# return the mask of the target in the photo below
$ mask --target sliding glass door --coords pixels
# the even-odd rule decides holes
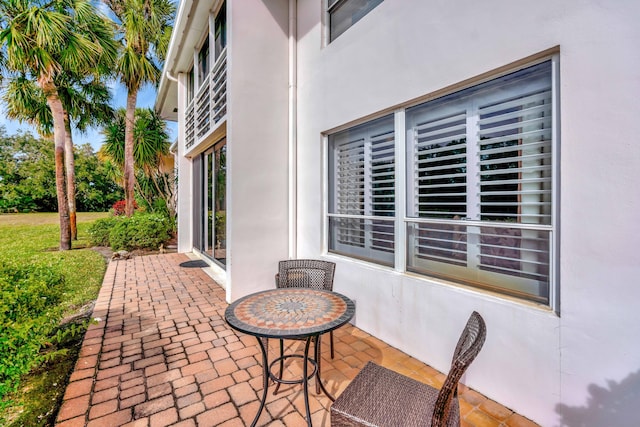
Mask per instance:
[[[203,171],[202,176],[203,184],[202,217],[203,221],[202,234],[202,252],[223,266],[226,266],[226,140],[222,140],[204,153],[202,165]]]

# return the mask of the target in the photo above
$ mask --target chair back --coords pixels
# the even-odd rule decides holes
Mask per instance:
[[[451,405],[453,398],[457,396],[457,386],[462,376],[478,354],[482,347],[486,338],[486,324],[480,314],[474,311],[471,315],[459,339],[454,352],[451,368],[443,385],[438,395],[435,405],[431,425],[433,427],[444,427],[448,425]]]
[[[332,290],[335,267],[335,263],[326,261],[303,259],[290,260],[280,261],[278,273],[276,276],[276,284],[277,288],[281,288],[294,287]]]

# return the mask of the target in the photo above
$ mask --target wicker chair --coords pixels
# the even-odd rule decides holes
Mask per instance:
[[[278,272],[275,277],[277,288],[310,288],[317,289],[332,290],[335,267],[335,263],[326,261],[305,259],[290,260],[280,261]],[[334,359],[334,346],[333,331],[330,331],[330,350],[331,358]],[[282,358],[284,351],[283,341],[281,338],[280,343],[280,355]],[[320,354],[320,336],[316,344],[318,347],[318,354]],[[320,394],[320,385],[316,383],[316,392]],[[318,372],[320,372],[320,356],[317,361]],[[282,360],[280,366],[280,376],[282,375],[283,369]],[[274,391],[275,395],[278,391],[280,384],[278,383]]]
[[[460,378],[479,352],[486,338],[486,326],[481,316],[474,311],[468,321],[456,346],[450,371],[441,389],[437,389],[370,362],[364,367],[331,406],[331,426],[345,427],[350,426],[409,427],[414,426],[451,427],[460,425],[460,414],[457,396],[457,388]]]

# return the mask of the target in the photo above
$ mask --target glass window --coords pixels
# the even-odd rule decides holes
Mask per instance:
[[[187,94],[187,104],[191,102],[193,100],[194,94],[194,67],[191,67],[191,68],[187,75],[187,86],[186,90]]]
[[[215,55],[216,61],[226,46],[226,3],[223,3],[215,18],[215,26],[214,30],[215,38]]]
[[[214,257],[220,264],[226,265],[226,146],[226,140],[221,143],[217,144],[214,150],[214,175],[213,179],[214,183],[213,198],[214,224],[214,237],[213,241]]]
[[[405,129],[394,129],[394,115],[388,116],[330,135],[328,141],[328,251],[391,266],[395,265],[395,249],[402,248],[407,265],[394,267],[408,271],[493,291],[547,305],[552,303],[554,239],[557,231],[553,205],[555,180],[554,159],[557,107],[554,103],[553,61],[544,62],[443,97],[397,112],[404,117]],[[396,176],[406,176],[405,207],[397,204],[395,194]],[[406,156],[400,171],[395,160],[396,135],[402,135]],[[395,221],[402,221],[405,233],[395,236]]]
[[[395,156],[394,119],[392,115],[329,136],[329,197],[330,201],[329,234],[329,250],[383,263],[392,266],[394,256],[395,196]]]
[[[222,266],[226,266],[226,140],[223,140],[201,155],[202,167],[202,183],[197,190],[202,192],[202,232],[200,250],[209,257],[215,260]]]
[[[199,51],[198,56],[198,79],[199,87],[203,85],[203,83],[208,75],[210,70],[210,63],[209,42],[209,38],[207,37]]]
[[[329,0],[327,5],[329,24],[329,42],[334,40],[382,2],[384,0]]]
[[[407,217],[416,219],[407,222],[407,270],[448,278],[545,303],[549,302],[552,223],[552,101],[551,62],[549,61],[460,92],[408,109],[406,113],[407,133]]]

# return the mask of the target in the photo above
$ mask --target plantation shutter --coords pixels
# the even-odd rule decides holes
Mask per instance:
[[[551,224],[551,122],[552,114],[551,87],[521,95],[514,99],[508,99],[479,108],[478,134],[480,153],[481,198],[480,202],[482,219],[490,220],[513,220],[517,222],[539,224]]]
[[[359,138],[337,146],[336,173],[336,184],[335,188],[336,200],[336,213],[361,216],[365,214],[364,208],[365,188],[364,139]],[[346,218],[339,221],[335,231],[337,240],[340,244],[360,247],[364,247],[364,234],[359,219],[351,218]]]
[[[411,216],[426,218],[459,219],[467,217],[467,109],[458,102],[433,103],[427,108],[418,109],[408,112],[414,123],[409,140],[413,150],[413,204],[408,211]],[[422,223],[413,228],[415,237],[411,255],[420,259],[466,267],[467,257],[466,235],[461,227],[438,223]]]
[[[393,129],[379,134],[372,135],[370,139],[371,149],[370,157],[371,195],[367,213],[373,216],[388,216],[393,217],[395,213],[395,141]],[[372,249],[393,253],[394,243],[394,223],[390,221],[374,222],[372,229],[371,243]]]
[[[478,107],[478,127],[480,178],[480,208],[482,220],[509,221],[524,224],[551,225],[552,159],[552,95],[550,84]],[[518,229],[482,227],[479,244],[480,252],[478,263],[480,269],[532,280],[538,283],[548,282],[549,268],[549,236],[547,231],[522,228]]]
[[[466,188],[467,176],[466,168],[467,156],[466,122],[467,118],[466,110],[462,109],[454,113],[443,116],[428,117],[414,126],[414,180],[415,184],[414,199],[414,212],[421,217],[443,217],[450,218],[456,215],[466,217],[467,192]]]
[[[392,115],[330,136],[330,166],[332,170],[330,178],[330,249],[367,259],[373,259],[387,263],[392,262],[394,245],[395,187],[395,142]]]
[[[395,147],[394,133],[392,131],[377,135],[371,136],[371,177],[372,195],[370,205],[370,211],[372,215],[389,216],[393,216],[395,211]]]
[[[364,139],[361,138],[356,140],[350,141],[337,147],[336,176],[336,191],[337,195],[336,204],[336,212],[341,214],[356,215],[364,215],[365,182]]]
[[[407,215],[415,220],[408,221],[407,269],[443,277],[458,279],[474,285],[522,296],[535,301],[548,302],[551,269],[552,203],[553,98],[550,62],[545,62],[450,95],[407,109],[408,179]]]

